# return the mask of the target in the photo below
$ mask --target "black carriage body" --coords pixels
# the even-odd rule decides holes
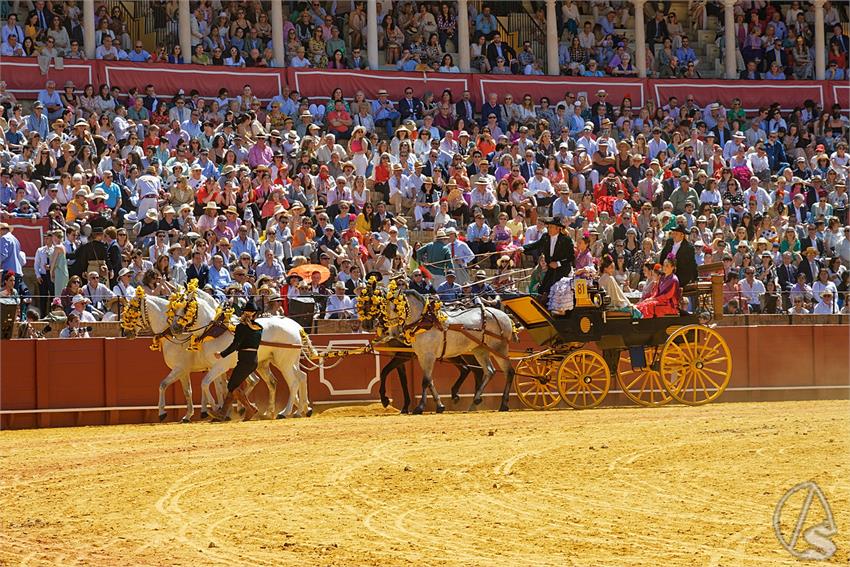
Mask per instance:
[[[630,347],[663,345],[671,333],[682,326],[699,323],[699,316],[692,314],[641,319],[632,318],[628,313],[604,310],[602,306],[584,307],[576,307],[562,315],[553,315],[532,296],[525,296],[510,299],[503,302],[505,309],[517,317],[530,334],[535,342],[543,346],[551,347],[566,343],[595,343],[600,350],[619,350]]]

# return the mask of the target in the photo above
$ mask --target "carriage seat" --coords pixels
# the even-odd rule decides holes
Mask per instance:
[[[626,311],[606,310],[605,315],[607,319],[632,319],[632,314]]]
[[[710,294],[712,290],[711,275],[717,273],[723,273],[724,268],[722,262],[712,262],[714,263],[703,264],[697,268],[698,277],[696,281],[691,282],[682,288],[681,292],[683,296],[697,296]]]

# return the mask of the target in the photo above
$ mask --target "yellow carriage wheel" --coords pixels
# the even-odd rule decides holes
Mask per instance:
[[[536,410],[550,409],[556,407],[561,400],[557,385],[557,370],[560,359],[555,359],[539,357],[532,357],[520,360],[516,368],[514,379],[514,388],[520,400],[526,407]]]
[[[647,366],[643,368],[633,368],[628,350],[622,351],[619,361],[617,376],[618,383],[626,396],[639,405],[649,407],[657,407],[667,404],[672,398],[664,386],[660,371],[654,370],[651,366],[662,347],[652,347],[647,350]]]
[[[664,386],[673,398],[682,403],[689,405],[702,405],[717,399],[727,387],[731,376],[732,366],[731,354],[726,342],[720,334],[711,328],[700,325],[691,325],[680,328],[670,335],[662,351],[660,369]]]
[[[564,402],[576,409],[586,409],[598,406],[605,397],[610,387],[611,374],[607,364],[601,355],[593,351],[581,349],[573,352],[566,357],[558,370],[558,389]]]

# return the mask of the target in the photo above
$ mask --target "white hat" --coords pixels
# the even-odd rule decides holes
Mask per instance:
[[[88,302],[88,299],[82,295],[80,294],[76,294],[72,299],[71,303],[74,304],[81,302],[85,303]]]

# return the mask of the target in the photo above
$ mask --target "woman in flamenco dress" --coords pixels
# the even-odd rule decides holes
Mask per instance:
[[[636,305],[637,309],[641,312],[644,318],[656,317],[668,315],[679,315],[679,305],[680,287],[678,279],[675,273],[676,269],[676,262],[675,257],[671,255],[664,260],[662,267],[662,274],[656,286],[654,294],[650,297],[641,301]]]

